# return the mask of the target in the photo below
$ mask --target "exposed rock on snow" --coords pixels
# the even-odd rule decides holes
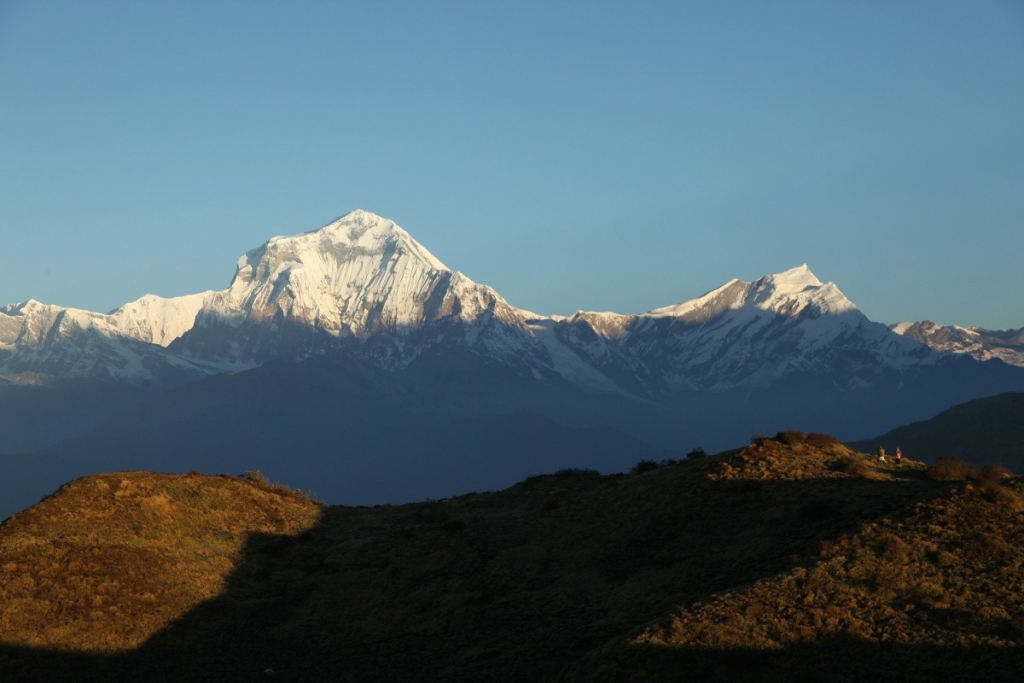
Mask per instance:
[[[928,321],[911,323],[900,323],[892,327],[893,332],[920,342],[939,352],[945,353],[966,354],[980,361],[997,359],[1011,365],[1024,367],[1024,328],[1016,330],[994,331],[974,327],[944,326]]]

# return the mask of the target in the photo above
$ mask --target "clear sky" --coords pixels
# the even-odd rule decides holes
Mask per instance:
[[[239,256],[272,236],[312,230],[357,207],[392,218],[450,267],[493,287],[513,305],[543,313],[569,314],[578,309],[634,313],[690,299],[737,277],[747,281],[805,263],[824,281],[833,281],[874,321],[923,320],[1001,329],[1024,327],[1024,0],[736,1],[362,1],[0,0],[0,303],[28,300],[106,311],[149,292],[171,296],[227,287]]]

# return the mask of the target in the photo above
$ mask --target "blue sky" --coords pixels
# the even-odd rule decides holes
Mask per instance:
[[[395,220],[447,265],[497,289],[511,304],[545,314],[601,309],[633,313],[693,298],[736,277],[747,280],[807,263],[820,279],[835,282],[872,320],[923,320],[1004,329],[1024,326],[1024,8],[1022,0],[839,2],[532,2],[256,2],[0,0],[0,303],[35,300],[105,311],[150,292],[167,297],[228,286],[238,256],[273,236],[315,229],[358,207]]]

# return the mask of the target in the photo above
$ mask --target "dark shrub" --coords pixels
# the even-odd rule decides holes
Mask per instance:
[[[796,430],[787,430],[778,432],[775,437],[774,440],[787,445],[794,445],[806,441],[806,436],[802,431]]]
[[[698,459],[707,457],[707,453],[705,451],[702,447],[695,447],[685,455],[687,459]]]
[[[253,485],[263,488],[270,488],[271,484],[267,477],[258,470],[253,470],[245,472],[239,476],[239,479]]]
[[[977,477],[978,484],[988,499],[998,504],[1007,506],[1016,509],[1020,509],[1022,502],[1019,496],[1011,488],[1004,485],[1004,481],[1014,477],[1002,464],[990,464],[983,467]]]
[[[575,467],[571,468],[565,468],[557,470],[554,474],[555,477],[562,478],[596,478],[600,477],[600,472],[595,469]]]
[[[978,478],[980,473],[976,466],[961,459],[955,456],[944,456],[939,458],[932,464],[927,467],[926,474],[929,478],[940,481],[960,481]]]
[[[987,480],[1000,481],[1004,479],[1012,477],[1013,475],[1007,468],[1000,464],[999,463],[986,465],[980,470],[980,476],[982,480]]]
[[[639,474],[657,469],[660,467],[659,463],[650,459],[641,459],[632,467],[631,472],[635,474]]]
[[[843,456],[837,460],[835,468],[838,471],[855,476],[865,477],[871,470],[864,456]]]

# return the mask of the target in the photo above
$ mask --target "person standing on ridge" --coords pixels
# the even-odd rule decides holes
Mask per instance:
[[[894,460],[896,465],[900,465],[902,460],[902,456],[901,451],[899,447],[897,447],[895,453]]]

